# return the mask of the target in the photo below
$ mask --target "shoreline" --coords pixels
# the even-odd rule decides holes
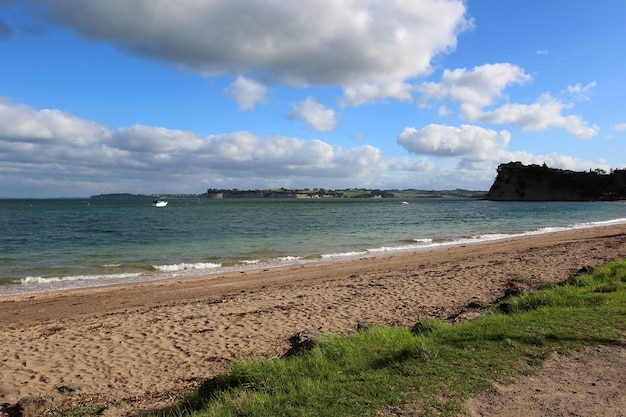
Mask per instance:
[[[226,291],[235,290],[240,285],[244,288],[249,282],[249,275],[264,274],[274,272],[280,275],[295,273],[306,268],[325,268],[333,265],[337,266],[354,265],[361,262],[370,261],[409,258],[426,256],[430,253],[436,253],[458,249],[493,246],[503,246],[508,243],[527,239],[542,238],[551,235],[565,236],[569,233],[576,233],[588,230],[592,230],[622,226],[626,227],[626,222],[618,221],[612,221],[607,225],[596,225],[545,231],[530,232],[480,241],[452,242],[435,246],[429,246],[422,248],[374,252],[335,258],[329,257],[290,264],[280,265],[267,264],[257,267],[251,266],[245,269],[216,272],[209,272],[196,276],[175,276],[169,277],[164,274],[158,277],[144,281],[132,282],[127,282],[70,288],[51,289],[33,292],[28,292],[12,294],[0,294],[0,328],[3,324],[2,308],[4,302],[16,302],[29,300],[74,297],[87,297],[105,292],[132,291],[155,286],[168,287],[175,283],[179,286],[189,285],[193,286],[215,280],[223,281]],[[217,282],[215,295],[222,294],[221,285]],[[275,278],[268,281],[274,284]]]
[[[201,278],[175,279],[131,285],[0,297],[0,338],[8,342],[0,346],[3,370],[0,380],[0,403],[14,403],[25,397],[96,398],[103,402],[136,407],[139,402],[158,406],[167,405],[170,394],[189,388],[223,371],[230,360],[240,357],[270,357],[282,355],[289,347],[287,338],[299,331],[313,329],[342,334],[353,331],[359,323],[379,323],[393,325],[412,325],[424,317],[447,319],[460,313],[471,303],[490,303],[501,297],[510,279],[521,278],[535,286],[564,279],[586,266],[595,266],[626,257],[626,224],[620,223],[432,250],[260,270]]]
[[[39,295],[51,292],[64,292],[149,284],[175,280],[187,280],[213,278],[255,272],[260,270],[305,267],[357,260],[431,252],[459,246],[474,245],[539,236],[547,234],[574,231],[626,223],[626,216],[611,220],[583,223],[567,226],[555,226],[526,231],[500,234],[488,233],[436,243],[409,244],[402,246],[384,246],[341,253],[332,253],[301,257],[286,255],[275,259],[250,261],[240,260],[237,264],[227,265],[214,264],[214,268],[203,269],[208,262],[189,264],[184,262],[177,264],[154,266],[155,271],[151,273],[125,272],[100,275],[85,275],[69,276],[61,278],[55,277],[44,278],[38,277],[21,278],[22,284],[15,283],[0,285],[0,300],[24,296]]]

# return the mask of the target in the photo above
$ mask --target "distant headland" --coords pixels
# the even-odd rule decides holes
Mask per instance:
[[[626,200],[626,169],[615,169],[608,173],[599,169],[586,172],[579,172],[553,168],[543,165],[525,165],[520,162],[509,162],[498,166],[495,181],[488,191],[475,191],[462,189],[444,190],[395,189],[387,190],[358,188],[334,190],[320,188],[290,189],[285,188],[248,190],[232,189],[208,189],[205,193],[195,194],[144,194],[116,193],[93,195],[91,199],[178,198],[239,199],[285,198],[304,199],[341,198],[403,199],[418,198],[472,198],[496,201],[609,201]]]
[[[496,201],[609,201],[626,200],[626,169],[613,170],[609,173],[602,170],[594,170],[587,172],[578,172],[552,168],[536,165],[524,165],[520,162],[511,162],[497,166],[497,176],[485,199]]]
[[[459,189],[451,190],[422,190],[412,189],[400,190],[358,189],[332,190],[319,188],[309,189],[290,189],[281,188],[277,189],[255,190],[223,189],[208,189],[206,193],[198,194],[144,194],[116,193],[93,195],[91,199],[122,199],[145,198],[198,198],[221,199],[246,198],[284,198],[307,199],[334,198],[384,198],[388,199],[395,198],[399,199],[420,198],[484,198],[487,191],[475,191]]]

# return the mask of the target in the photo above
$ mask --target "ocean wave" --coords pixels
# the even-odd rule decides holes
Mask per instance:
[[[425,244],[432,243],[433,241],[433,239],[431,238],[416,238],[412,240],[418,243]]]
[[[280,263],[281,262],[285,262],[298,261],[302,259],[302,257],[298,256],[281,256],[276,258],[276,261]]]
[[[153,268],[161,272],[174,272],[194,270],[209,270],[219,268],[223,265],[220,264],[203,262],[199,262],[197,263],[183,263],[164,265],[153,265]]]
[[[574,230],[598,227],[626,223],[626,218],[620,218],[616,219],[604,221],[584,222],[561,226],[552,226],[540,227],[534,230],[520,232],[518,233],[495,233],[473,236],[472,238],[478,241],[485,241],[505,239],[519,237],[561,232],[570,230]]]
[[[238,261],[238,263],[246,265],[252,265],[259,264],[261,261],[258,259],[254,260],[242,260]]]
[[[61,276],[44,277],[40,276],[31,276],[20,278],[18,282],[22,285],[29,285],[48,284],[61,282],[84,281],[93,281],[123,279],[133,278],[142,275],[138,273],[121,273],[119,274],[95,275],[83,275]]]
[[[385,246],[376,248],[368,249],[368,253],[374,254],[383,252],[402,252],[417,249],[423,247],[422,245],[412,244],[407,245]]]
[[[573,226],[576,227],[576,226],[583,227],[588,227],[605,226],[609,225],[626,223],[626,218],[620,218],[616,219],[608,220],[604,221],[600,221],[584,223],[580,223],[576,225]]]
[[[520,234],[513,233],[509,234],[503,233],[489,233],[487,234],[481,234],[472,236],[466,239],[460,239],[459,242],[462,243],[472,242],[489,241],[495,240],[506,239],[518,236],[524,235],[526,233],[518,233]]]
[[[519,235],[532,235],[550,233],[572,230],[591,228],[626,223],[626,218],[620,218],[616,219],[608,220],[604,221],[584,222],[564,226],[544,227],[539,228],[535,230],[522,233]]]
[[[356,251],[342,252],[334,253],[322,254],[321,257],[323,259],[344,258],[358,256],[365,255],[370,251],[368,250],[364,250],[360,251]]]

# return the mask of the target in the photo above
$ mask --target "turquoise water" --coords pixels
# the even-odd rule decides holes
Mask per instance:
[[[432,248],[444,245],[476,242],[519,235],[626,221],[626,205],[621,203],[494,202],[471,199],[414,199],[407,206],[394,199],[330,199],[310,200],[288,199],[171,199],[165,208],[152,208],[150,200],[138,199],[119,200],[64,199],[60,200],[0,200],[0,295],[138,282],[176,277],[180,278],[262,268]]]

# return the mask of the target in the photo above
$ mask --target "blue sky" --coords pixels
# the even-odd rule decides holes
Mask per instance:
[[[626,2],[619,0],[465,0],[309,0],[305,2],[257,0],[153,1],[95,0],[80,2],[65,0],[0,0],[0,197],[82,197],[103,193],[202,193],[208,188],[348,188],[489,189],[499,164],[514,161],[577,170],[626,168],[626,56],[622,50],[626,35]]]

